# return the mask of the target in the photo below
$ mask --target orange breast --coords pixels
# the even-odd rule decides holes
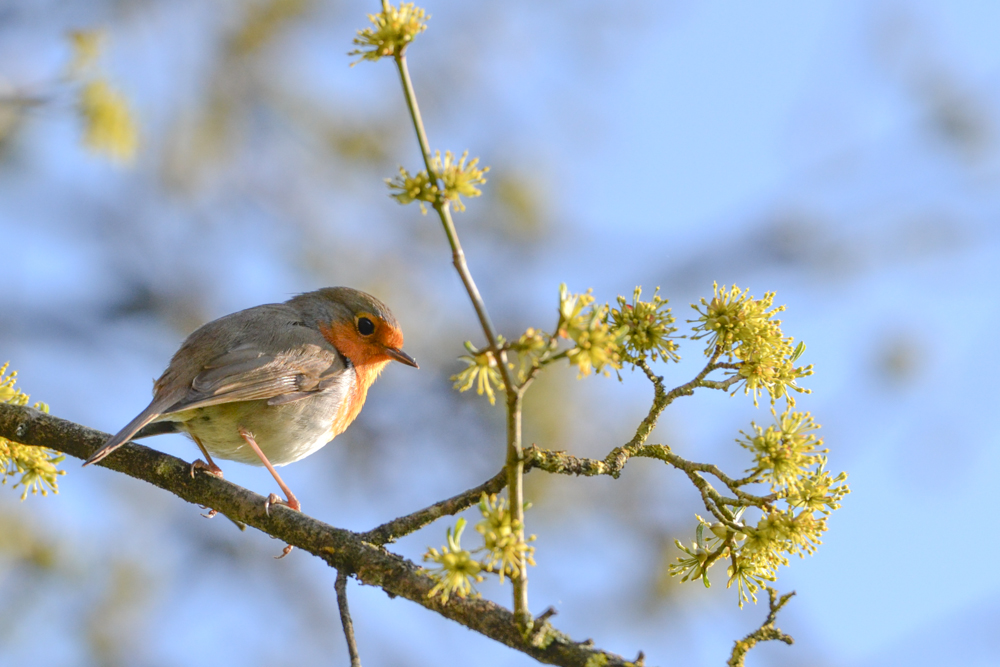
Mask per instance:
[[[356,381],[352,390],[345,398],[338,411],[332,425],[332,437],[340,434],[353,422],[360,412],[366,399],[368,389],[390,360],[381,348],[360,338],[354,329],[353,322],[333,322],[329,327],[320,325],[319,329],[322,335],[344,356],[349,360],[353,366]]]

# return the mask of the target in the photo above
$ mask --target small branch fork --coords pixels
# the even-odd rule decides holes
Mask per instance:
[[[770,587],[766,587],[769,597],[769,606],[770,610],[764,622],[759,628],[742,639],[736,641],[730,659],[727,663],[730,667],[743,667],[746,655],[758,642],[775,640],[784,642],[789,645],[795,644],[793,638],[774,626],[777,614],[796,593],[793,591],[778,598],[778,592]]]

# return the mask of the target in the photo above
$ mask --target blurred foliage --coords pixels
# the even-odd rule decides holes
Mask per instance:
[[[138,143],[136,127],[124,96],[110,87],[106,80],[96,79],[86,83],[81,90],[79,104],[79,111],[85,126],[83,141],[86,147],[96,153],[103,154],[116,161],[129,162],[134,158]]]
[[[104,33],[99,31],[72,31],[69,36],[73,49],[73,57],[69,66],[70,79],[81,82],[78,98],[78,111],[84,126],[83,143],[87,149],[121,163],[129,163],[134,159],[138,146],[138,132],[133,114],[125,97],[110,84],[97,67],[106,38]]]
[[[0,567],[0,574],[17,566],[23,566],[44,571],[52,570],[57,564],[59,550],[56,544],[40,535],[36,528],[30,526],[16,515],[0,512],[0,553],[5,567]]]
[[[89,610],[84,631],[90,652],[97,664],[113,667],[130,665],[140,643],[140,632],[147,619],[147,608],[157,592],[155,573],[149,570],[139,561],[116,558],[103,569],[108,575],[108,580]]]
[[[258,0],[247,4],[246,12],[241,26],[229,39],[229,49],[233,55],[240,57],[259,51],[262,47],[274,39],[281,28],[301,17],[311,4],[310,0]]]

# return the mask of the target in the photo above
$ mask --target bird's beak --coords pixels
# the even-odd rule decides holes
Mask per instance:
[[[397,348],[387,347],[385,351],[391,357],[395,360],[418,369],[419,367],[415,359],[402,350]]]

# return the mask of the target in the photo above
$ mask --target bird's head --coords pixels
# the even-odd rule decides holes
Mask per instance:
[[[403,350],[403,334],[396,319],[383,303],[369,294],[348,287],[333,287],[302,294],[292,299],[289,303],[301,311],[307,323],[316,327],[327,340],[356,367],[374,370],[376,375],[389,361],[394,360],[416,368],[419,364]]]

